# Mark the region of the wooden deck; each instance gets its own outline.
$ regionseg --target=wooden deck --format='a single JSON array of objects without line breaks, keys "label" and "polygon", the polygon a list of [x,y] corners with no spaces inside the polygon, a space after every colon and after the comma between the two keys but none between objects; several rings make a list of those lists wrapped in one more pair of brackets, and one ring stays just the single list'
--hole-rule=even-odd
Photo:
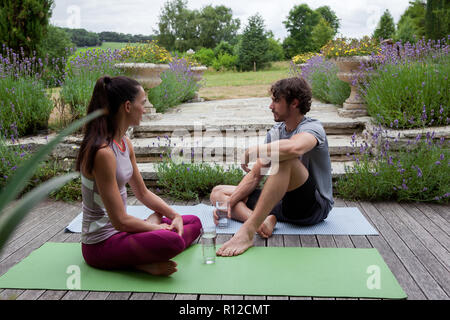
[{"label": "wooden deck", "polygon": [[[349,202],[336,199],[336,206],[358,207],[365,216],[379,232],[380,236],[308,236],[275,235],[267,240],[255,236],[255,246],[280,246],[357,248],[376,248],[380,253],[410,299],[450,300],[450,206],[410,203],[406,204],[388,203]],[[32,211],[17,229],[0,256],[0,275],[4,274],[12,267],[46,242],[80,242],[80,234],[65,233],[64,229],[80,211],[81,205],[49,201],[44,202]],[[268,296],[204,295],[169,294],[153,293],[73,291],[33,290],[0,290],[0,299],[37,300],[129,300],[228,300],[232,299],[243,300],[288,300],[311,300],[320,298],[302,297]],[[222,243],[229,239],[232,235],[218,235],[218,243]],[[138,204],[136,198],[130,197],[128,201],[129,205]],[[195,204],[186,202],[176,202],[165,200],[170,204]]]}]

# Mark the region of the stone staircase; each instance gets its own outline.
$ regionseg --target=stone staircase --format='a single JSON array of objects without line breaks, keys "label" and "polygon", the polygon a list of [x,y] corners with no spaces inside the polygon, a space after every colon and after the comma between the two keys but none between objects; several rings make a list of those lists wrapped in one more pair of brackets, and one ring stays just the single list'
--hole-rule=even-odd
[{"label": "stone staircase", "polygon": [[[267,132],[275,123],[269,107],[271,100],[267,98],[253,98],[249,99],[237,99],[184,104],[177,107],[166,113],[159,119],[143,123],[133,129],[132,140],[139,168],[145,181],[149,185],[154,185],[156,178],[155,164],[161,160],[163,154],[169,154],[186,163],[192,160],[216,164],[226,167],[240,164],[240,158],[244,150],[250,146],[263,143]],[[327,133],[330,155],[332,161],[333,179],[345,174],[344,165],[351,165],[353,152],[351,142],[353,133],[360,135],[364,129],[367,118],[343,118],[338,116],[336,106],[313,101],[312,108],[308,116],[321,121]]]},{"label": "stone staircase", "polygon": [[[137,127],[131,128],[127,134],[132,140],[139,168],[147,185],[154,186],[157,180],[155,164],[160,162],[163,154],[170,154],[175,157],[186,157],[180,161],[188,162],[192,161],[218,164],[225,167],[240,166],[240,160],[244,150],[250,146],[263,143],[267,132],[275,123],[269,107],[271,102],[270,98],[251,98],[189,103],[181,105],[164,114],[156,114],[152,113]],[[326,104],[314,100],[308,116],[321,121],[327,134],[332,165],[332,173],[334,179],[345,173],[344,166],[352,164],[353,149],[351,145],[352,135],[356,134],[357,139],[361,136],[370,118],[344,118],[338,115],[337,109],[334,105]],[[75,159],[82,139],[82,135],[74,135],[67,137],[54,150],[51,157],[62,160],[69,164]],[[47,136],[37,136],[21,139],[20,143],[30,146],[34,150],[46,143],[57,134],[51,134]]]}]

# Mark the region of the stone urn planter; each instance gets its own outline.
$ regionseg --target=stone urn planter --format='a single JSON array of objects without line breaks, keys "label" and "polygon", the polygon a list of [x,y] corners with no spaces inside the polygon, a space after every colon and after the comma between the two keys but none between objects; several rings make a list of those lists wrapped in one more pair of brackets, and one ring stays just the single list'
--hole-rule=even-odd
[{"label": "stone urn planter", "polygon": [[364,102],[357,92],[357,87],[352,84],[352,80],[354,79],[356,74],[359,70],[361,62],[368,62],[371,58],[368,56],[354,56],[350,57],[338,57],[333,59],[335,63],[339,69],[337,76],[342,81],[349,83],[351,89],[351,93],[348,99],[343,103],[343,108],[338,110],[339,115],[353,118],[368,115],[366,106]]},{"label": "stone urn planter", "polygon": [[[114,65],[119,69],[123,70],[126,75],[136,80],[147,90],[155,87],[159,85],[162,81],[160,77],[161,73],[169,69],[169,65],[167,64],[138,63],[121,63]],[[147,121],[152,120],[159,118],[159,115],[156,114],[156,110],[147,98],[147,102],[145,106],[145,114],[142,120]]]}]

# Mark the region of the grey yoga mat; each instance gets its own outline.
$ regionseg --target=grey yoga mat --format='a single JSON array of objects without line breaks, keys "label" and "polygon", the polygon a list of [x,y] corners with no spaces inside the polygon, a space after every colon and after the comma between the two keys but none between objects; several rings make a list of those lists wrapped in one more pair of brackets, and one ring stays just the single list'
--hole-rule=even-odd
[{"label": "grey yoga mat", "polygon": [[[336,207],[331,210],[326,220],[314,226],[300,226],[288,223],[278,222],[274,230],[273,234],[295,235],[378,235],[377,231],[366,219],[357,207]],[[182,215],[195,215],[200,218],[203,226],[208,225],[214,225],[213,218],[213,213],[214,207],[202,204],[191,206],[183,206],[175,205],[171,206],[175,211]],[[138,218],[144,219],[154,212],[145,206],[127,206],[127,213]],[[235,234],[243,223],[229,219],[228,228],[217,228],[217,233],[222,234]],[[82,224],[82,212],[65,228],[69,232],[80,233]]]}]

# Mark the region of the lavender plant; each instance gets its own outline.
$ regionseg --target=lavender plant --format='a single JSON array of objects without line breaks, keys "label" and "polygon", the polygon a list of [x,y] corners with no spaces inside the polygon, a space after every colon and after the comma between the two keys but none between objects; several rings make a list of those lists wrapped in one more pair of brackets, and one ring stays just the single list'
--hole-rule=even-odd
[{"label": "lavender plant", "polygon": [[62,101],[70,106],[71,115],[74,120],[84,116],[96,81],[99,77],[106,75],[115,76],[124,74],[121,70],[115,67],[115,64],[122,61],[124,53],[120,50],[98,50],[95,49],[82,52],[70,59],[67,66],[67,75],[63,86],[60,93]]},{"label": "lavender plant", "polygon": [[337,75],[338,69],[336,65],[329,60],[327,60],[321,55],[316,55],[309,59],[302,68],[301,70],[292,63],[291,64],[291,76],[302,76],[307,80],[311,87],[313,96],[321,101],[338,105],[342,105],[350,94],[350,85],[338,79]]},{"label": "lavender plant", "polygon": [[48,120],[53,107],[52,102],[46,90],[46,85],[41,76],[47,71],[43,60],[34,56],[30,58],[25,56],[23,52],[17,53],[3,45],[0,55],[0,122],[3,132],[8,138],[12,135],[16,134],[19,136],[36,133],[37,131],[48,127]]},{"label": "lavender plant", "polygon": [[[346,175],[335,183],[335,189],[337,195],[345,199],[372,201],[381,200],[412,201],[448,203],[450,198],[450,151],[449,144],[444,138],[436,139],[434,132],[428,133],[423,137],[420,133],[415,139],[399,145],[399,135],[395,138],[386,138],[387,131],[379,125],[369,137],[366,133],[365,141],[358,143],[354,134],[352,141],[355,154],[354,159],[355,163],[353,167],[346,167]],[[376,151],[372,153],[369,145],[373,146]]]},{"label": "lavender plant", "polygon": [[169,70],[168,70],[161,74],[162,83],[156,87],[149,90],[149,99],[152,103],[158,112],[164,112],[169,108],[189,100],[193,98],[200,87],[200,84],[196,81],[189,62],[184,59],[175,57],[169,64]]},{"label": "lavender plant", "polygon": [[407,43],[403,45],[399,43],[392,45],[383,45],[381,54],[372,57],[372,62],[368,65],[360,67],[367,72],[365,77],[362,72],[358,78],[360,92],[367,104],[369,114],[382,124],[388,126],[397,119],[399,128],[413,128],[431,126],[448,125],[450,113],[449,105],[450,95],[448,88],[448,76],[450,72],[450,63],[448,38],[441,41],[429,41],[421,40],[414,44]]}]

